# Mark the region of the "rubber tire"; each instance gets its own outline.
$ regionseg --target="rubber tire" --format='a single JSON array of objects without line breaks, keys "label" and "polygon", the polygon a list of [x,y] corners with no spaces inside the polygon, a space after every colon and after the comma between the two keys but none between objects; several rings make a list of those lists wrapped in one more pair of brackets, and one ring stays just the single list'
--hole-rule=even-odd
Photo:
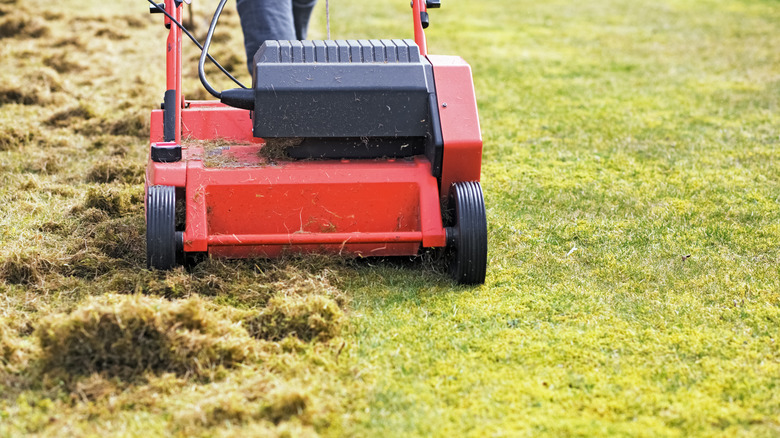
[{"label": "rubber tire", "polygon": [[175,228],[175,211],[176,205],[175,186],[149,186],[146,192],[146,219],[147,267],[151,269],[166,270],[171,269],[177,265],[177,254],[178,246],[176,241],[177,235]]},{"label": "rubber tire", "polygon": [[448,236],[448,265],[450,275],[458,284],[471,285],[483,284],[485,280],[487,264],[487,224],[483,193],[479,182],[456,182],[451,186],[449,196],[449,213],[451,226],[447,228]]}]

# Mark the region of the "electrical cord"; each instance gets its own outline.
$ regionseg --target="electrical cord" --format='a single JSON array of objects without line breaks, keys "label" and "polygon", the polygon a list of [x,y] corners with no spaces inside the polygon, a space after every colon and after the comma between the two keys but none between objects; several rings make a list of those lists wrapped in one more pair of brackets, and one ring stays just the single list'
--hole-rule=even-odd
[{"label": "electrical cord", "polygon": [[225,5],[227,0],[221,0],[213,16],[203,47],[199,61],[198,67],[198,71],[201,82],[206,90],[216,98],[221,99],[221,93],[217,91],[211,86],[206,77],[204,68],[205,62],[208,52],[219,17]]},{"label": "electrical cord", "polygon": [[[200,44],[196,38],[179,22],[170,14],[152,0],[146,0],[158,10],[164,14],[183,31],[200,50],[204,54],[204,46]],[[207,57],[211,62],[234,82],[242,88],[246,89],[248,88],[244,85],[233,76],[209,54],[205,52]],[[199,74],[200,72],[200,65],[199,67]]]}]

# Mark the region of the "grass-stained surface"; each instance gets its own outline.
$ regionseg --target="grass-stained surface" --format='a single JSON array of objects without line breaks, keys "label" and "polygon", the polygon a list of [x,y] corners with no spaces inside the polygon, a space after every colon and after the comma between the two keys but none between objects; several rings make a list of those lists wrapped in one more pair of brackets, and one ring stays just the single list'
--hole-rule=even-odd
[{"label": "grass-stained surface", "polygon": [[[160,102],[164,88],[164,30],[142,0],[124,0],[107,5],[66,0],[35,8],[28,3],[1,0],[0,11],[0,281],[0,436],[36,435],[209,436],[520,436],[524,435],[637,436],[775,436],[780,434],[780,115],[780,4],[770,0],[629,2],[620,0],[530,2],[449,0],[431,13],[430,52],[462,55],[473,67],[485,144],[482,182],[488,207],[490,250],[487,283],[477,288],[457,287],[428,263],[344,262],[324,258],[206,263],[165,273],[145,271],[142,182],[147,143],[148,112]],[[333,38],[409,37],[409,2],[347,2],[331,2]],[[227,7],[211,53],[248,83],[236,13]],[[196,78],[196,51],[185,50],[185,96],[205,98]],[[213,0],[194,4],[193,30],[202,39]],[[312,37],[324,36],[323,1],[314,18]],[[216,89],[232,86],[211,70]]]}]

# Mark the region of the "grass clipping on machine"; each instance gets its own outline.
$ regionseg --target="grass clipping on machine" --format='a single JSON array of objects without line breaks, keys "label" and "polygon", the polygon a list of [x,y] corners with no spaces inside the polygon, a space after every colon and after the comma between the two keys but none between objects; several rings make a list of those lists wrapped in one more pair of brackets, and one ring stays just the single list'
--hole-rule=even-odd
[{"label": "grass clipping on machine", "polygon": [[219,367],[233,367],[254,356],[253,342],[244,329],[198,298],[174,301],[142,296],[108,295],[92,299],[69,314],[49,317],[40,323],[35,333],[40,343],[42,368],[46,373],[82,376],[99,373],[130,380],[147,372],[171,372],[181,375],[203,375]]}]

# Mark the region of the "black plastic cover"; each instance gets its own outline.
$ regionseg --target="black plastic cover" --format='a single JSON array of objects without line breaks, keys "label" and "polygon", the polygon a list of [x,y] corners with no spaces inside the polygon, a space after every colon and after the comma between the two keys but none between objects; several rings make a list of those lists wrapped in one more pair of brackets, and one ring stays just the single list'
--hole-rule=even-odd
[{"label": "black plastic cover", "polygon": [[425,153],[424,137],[356,137],[354,138],[302,138],[299,144],[286,149],[287,156],[296,159],[360,159],[381,157],[392,158],[398,158],[411,157]]},{"label": "black plastic cover", "polygon": [[293,137],[337,138],[342,137],[421,137],[430,136],[429,96],[435,92],[431,65],[420,55],[417,45],[411,40],[367,40],[279,41],[268,40],[264,43],[254,57],[255,68],[253,74],[255,101],[253,121],[255,136],[264,138]]}]

